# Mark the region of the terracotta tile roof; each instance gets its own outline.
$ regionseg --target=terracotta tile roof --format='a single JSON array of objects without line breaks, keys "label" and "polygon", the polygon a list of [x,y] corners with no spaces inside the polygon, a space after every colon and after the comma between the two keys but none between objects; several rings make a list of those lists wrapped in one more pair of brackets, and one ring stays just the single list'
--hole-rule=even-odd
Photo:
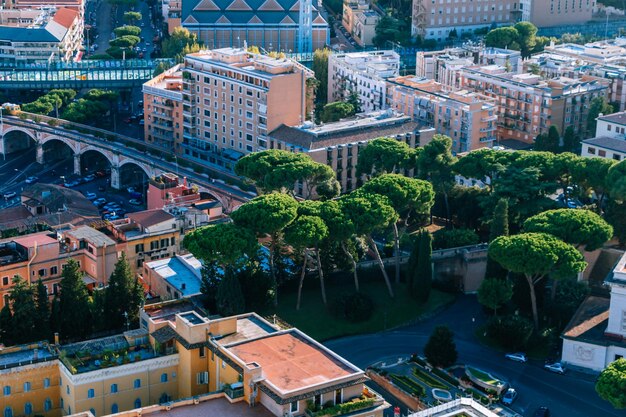
[{"label": "terracotta tile roof", "polygon": [[67,8],[59,8],[52,19],[64,27],[69,29],[72,25],[78,16],[78,12],[74,10]]},{"label": "terracotta tile roof", "polygon": [[57,240],[51,237],[44,233],[28,235],[22,237],[18,237],[12,240],[24,247],[31,248],[37,246],[47,245],[52,244],[58,244]]},{"label": "terracotta tile roof", "polygon": [[[562,336],[569,338],[577,338],[582,336],[596,327],[608,319],[609,315],[609,311],[610,299],[596,296],[589,296],[581,305],[564,331]],[[606,329],[601,329],[602,333]]]},{"label": "terracotta tile roof", "polygon": [[174,219],[173,215],[161,209],[154,209],[152,210],[148,210],[132,213],[127,214],[127,217],[132,221],[140,225],[145,228],[150,227],[163,222]]}]

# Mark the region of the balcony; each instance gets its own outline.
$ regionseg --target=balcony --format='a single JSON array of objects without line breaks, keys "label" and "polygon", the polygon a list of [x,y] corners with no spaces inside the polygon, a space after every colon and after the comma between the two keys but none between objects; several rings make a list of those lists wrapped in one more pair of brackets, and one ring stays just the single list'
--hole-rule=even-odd
[{"label": "balcony", "polygon": [[310,400],[307,404],[307,408],[304,414],[308,417],[324,417],[339,416],[356,413],[357,412],[375,408],[384,404],[384,399],[377,393],[369,388],[365,387],[361,396],[345,402],[333,406],[322,408],[315,406]]}]

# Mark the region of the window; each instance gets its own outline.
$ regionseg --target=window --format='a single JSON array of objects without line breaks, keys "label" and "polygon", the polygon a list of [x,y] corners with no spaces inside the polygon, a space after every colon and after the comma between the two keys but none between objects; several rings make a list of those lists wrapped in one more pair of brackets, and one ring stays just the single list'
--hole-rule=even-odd
[{"label": "window", "polygon": [[95,396],[95,390],[93,388],[89,388],[91,389],[88,389],[87,397],[90,398],[94,398]]},{"label": "window", "polygon": [[160,379],[162,383],[164,383],[168,381],[168,375],[167,373],[163,373],[162,375],[161,373],[161,377]]},{"label": "window", "polygon": [[201,372],[197,373],[197,384],[199,385],[208,384],[208,372]]},{"label": "window", "polygon": [[46,275],[46,269],[39,269],[38,272],[38,276],[41,277],[45,277]]},{"label": "window", "polygon": [[44,402],[44,411],[46,411],[46,412],[51,410],[53,406],[52,404],[52,400],[50,398],[46,398]]},{"label": "window", "polygon": [[134,401],[134,408],[141,408],[141,400],[142,399],[138,398]]},{"label": "window", "polygon": [[135,251],[136,253],[140,253],[144,251],[144,245],[143,243],[141,244],[136,244],[135,247]]},{"label": "window", "polygon": [[150,242],[150,248],[151,250],[155,250],[158,249],[159,241],[157,240]]},{"label": "window", "polygon": [[11,393],[11,387],[9,386],[4,386],[3,389],[3,395],[5,396],[9,396]]},{"label": "window", "polygon": [[31,383],[29,382],[24,382],[23,387],[24,392],[29,392],[31,389]]},{"label": "window", "polygon": [[110,391],[112,393],[117,393],[118,391],[118,385],[116,384],[111,384]]},{"label": "window", "polygon": [[596,149],[592,147],[589,147],[588,149],[588,153],[591,154],[595,155],[596,153]]},{"label": "window", "polygon": [[601,157],[606,157],[606,151],[604,150],[599,150],[598,152],[598,156]]},{"label": "window", "polygon": [[135,379],[134,382],[134,388],[136,389],[141,387],[141,379]]},{"label": "window", "polygon": [[113,414],[118,413],[119,409],[118,405],[115,402],[113,405],[112,403],[111,409],[111,413]]},{"label": "window", "polygon": [[9,280],[8,276],[6,276],[2,278],[2,285],[5,286],[9,285]]},{"label": "window", "polygon": [[170,245],[173,246],[176,244],[176,239],[175,237],[171,237],[170,241]]},{"label": "window", "polygon": [[49,388],[50,386],[50,378],[44,378],[43,385],[44,388]]},{"label": "window", "polygon": [[33,410],[32,409],[32,403],[28,402],[24,404],[24,412],[27,416],[28,415],[32,414]]},{"label": "window", "polygon": [[53,276],[58,274],[58,267],[56,266],[52,266],[50,269],[50,275],[52,275]]},{"label": "window", "polygon": [[299,410],[299,402],[297,401],[295,401],[290,403],[290,412],[293,413],[297,413]]},{"label": "window", "polygon": [[69,395],[71,391],[69,385],[66,385],[66,393]]},{"label": "window", "polygon": [[199,349],[199,357],[201,357],[201,358],[205,357],[205,350],[204,346],[201,346]]},{"label": "window", "polygon": [[160,246],[161,248],[165,248],[168,247],[169,239],[165,238],[167,239],[161,239],[160,242]]},{"label": "window", "polygon": [[335,405],[340,404],[342,403],[343,397],[342,389],[339,389],[335,391]]},{"label": "window", "polygon": [[10,406],[6,406],[4,410],[4,417],[13,417],[13,412],[11,407]]},{"label": "window", "polygon": [[321,407],[322,403],[322,395],[320,394],[316,395],[315,395],[314,399],[314,403],[316,407]]}]

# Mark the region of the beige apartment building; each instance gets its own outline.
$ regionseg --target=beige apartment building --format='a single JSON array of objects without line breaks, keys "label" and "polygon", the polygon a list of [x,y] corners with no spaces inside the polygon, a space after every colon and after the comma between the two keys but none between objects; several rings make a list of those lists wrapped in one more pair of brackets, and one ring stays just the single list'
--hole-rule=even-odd
[{"label": "beige apartment building", "polygon": [[505,68],[496,65],[464,67],[460,72],[460,87],[483,94],[494,99],[498,109],[498,140],[512,139],[531,144],[538,134],[547,132],[550,126],[556,126],[562,135],[568,126],[572,126],[576,134],[585,134],[589,102],[597,97],[607,97],[609,81],[588,75],[577,79],[562,77],[551,79],[544,79],[539,75],[527,73],[516,74],[508,73]]},{"label": "beige apartment building", "polygon": [[353,37],[357,44],[363,47],[372,45],[375,34],[375,28],[380,18],[378,13],[370,9],[370,5],[368,1],[360,0],[344,0],[343,4],[342,25]]},{"label": "beige apartment building", "polygon": [[229,170],[240,157],[251,152],[268,149],[267,134],[281,125],[299,125],[305,121],[310,110],[307,106],[308,98],[313,92],[307,85],[307,79],[313,77],[313,72],[290,59],[251,54],[242,48],[226,48],[186,55],[183,71],[183,89],[182,154],[186,158],[218,164]]},{"label": "beige apartment building", "polygon": [[[353,190],[361,185],[361,180],[356,173],[356,168],[360,151],[372,140],[382,137],[391,137],[404,142],[411,148],[423,146],[431,140],[435,132],[432,128],[420,128],[411,118],[388,109],[384,111],[363,114],[337,122],[320,125],[314,125],[310,123],[299,126],[282,126],[270,133],[270,148],[288,150],[292,152],[305,152],[315,161],[332,167],[341,186],[341,191],[345,193]],[[295,191],[297,195],[306,198],[312,198],[304,184],[297,184]]]},{"label": "beige apartment building", "polygon": [[182,73],[180,65],[176,65],[145,83],[142,88],[144,105],[144,137],[147,142],[161,147],[168,152],[179,153],[182,140]]},{"label": "beige apartment building", "polygon": [[597,0],[521,0],[520,4],[526,3],[530,5],[530,12],[528,13],[524,10],[525,14],[524,19],[530,21],[538,27],[546,27],[566,25],[572,25],[584,23],[592,19],[593,11]]},{"label": "beige apartment building", "polygon": [[[356,417],[381,417],[389,404],[378,394],[364,385],[368,379],[363,371],[296,329],[280,329],[253,313],[223,318],[207,318],[205,313],[187,299],[144,306],[140,313],[140,328],[104,338],[67,345],[51,345],[43,344],[17,347],[0,352],[0,360],[4,367],[0,372],[4,393],[0,400],[5,416],[40,414],[50,417],[65,415],[99,416],[110,415],[133,417],[155,413],[162,415],[173,409],[189,406],[189,415],[256,417],[283,417],[287,415],[305,415],[310,404],[327,407],[350,402],[350,415]],[[33,363],[24,365],[25,360]]]},{"label": "beige apartment building", "polygon": [[484,147],[491,147],[496,139],[497,120],[498,118],[495,100],[473,92],[463,91],[448,91],[445,86],[430,79],[408,76],[391,78],[387,81],[389,106],[397,111],[408,115],[421,126],[434,128],[436,133],[450,136],[453,142],[452,151],[456,153],[467,152]]}]

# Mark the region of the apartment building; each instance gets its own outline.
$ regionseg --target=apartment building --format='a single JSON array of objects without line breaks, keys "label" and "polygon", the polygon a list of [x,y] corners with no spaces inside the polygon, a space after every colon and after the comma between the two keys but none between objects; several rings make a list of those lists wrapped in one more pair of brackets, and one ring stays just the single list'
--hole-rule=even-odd
[{"label": "apartment building", "polygon": [[[358,115],[353,118],[322,125],[314,125],[310,123],[299,126],[282,126],[270,133],[270,148],[288,150],[292,152],[306,152],[314,161],[331,166],[336,173],[342,192],[349,192],[361,185],[361,180],[356,174],[356,168],[360,151],[372,140],[381,137],[392,137],[404,142],[412,148],[425,145],[431,140],[435,132],[432,128],[419,129],[418,124],[412,121],[410,117],[389,110]],[[295,191],[297,195],[307,198],[312,198],[304,184],[298,184]]]},{"label": "apartment building", "polygon": [[268,148],[267,134],[281,125],[299,125],[306,120],[309,110],[307,106],[307,95],[313,94],[312,88],[307,85],[307,79],[313,77],[312,71],[289,59],[250,54],[244,49],[226,48],[186,55],[183,72],[183,89],[182,154],[186,158],[217,164],[231,170],[236,161],[245,154]]},{"label": "apartment building", "polygon": [[507,140],[511,139],[531,144],[537,135],[548,131],[550,126],[556,126],[562,134],[568,126],[572,126],[576,134],[585,134],[589,104],[595,97],[607,97],[609,81],[587,75],[577,79],[562,77],[551,79],[544,79],[539,75],[528,73],[516,74],[508,73],[504,67],[494,65],[482,66],[464,67],[460,72],[460,87],[483,94],[496,100],[498,111],[498,126],[497,135],[499,140]]},{"label": "apartment building", "polygon": [[375,28],[380,18],[379,14],[370,9],[369,2],[362,0],[344,0],[343,4],[342,25],[353,37],[358,44],[363,47],[372,45],[375,34]]},{"label": "apartment building", "polygon": [[419,35],[427,39],[446,40],[452,31],[456,31],[459,37],[466,32],[472,32],[477,29],[503,25],[510,25],[522,20],[522,3],[526,4],[531,0],[483,0],[479,1],[467,0],[456,1],[452,3],[444,0],[413,0],[412,17],[412,36]]},{"label": "apartment building", "polygon": [[141,278],[149,293],[153,296],[159,297],[161,301],[191,297],[201,295],[202,275],[202,265],[200,261],[191,254],[186,254],[144,263]]},{"label": "apartment building", "polygon": [[609,158],[620,161],[626,158],[626,112],[619,112],[614,114],[604,115],[600,115],[597,119],[595,137],[588,139],[582,141],[582,148],[581,155],[588,157],[596,157]]},{"label": "apartment building", "polygon": [[[78,56],[82,47],[83,33],[83,21],[78,11],[68,8],[45,8],[33,22],[27,25],[23,25],[20,18],[13,24],[9,18],[0,27],[0,64],[7,65],[42,63],[54,60],[70,61]],[[6,13],[15,14],[12,10],[8,11],[0,10],[0,14]]]},{"label": "apartment building", "polygon": [[145,83],[142,88],[144,105],[144,137],[147,142],[161,147],[165,150],[172,153],[179,153],[182,140],[182,76],[181,65],[176,65]]},{"label": "apartment building", "polygon": [[387,82],[387,95],[390,107],[397,111],[408,115],[422,127],[433,127],[437,133],[452,137],[452,150],[455,153],[467,152],[484,147],[491,147],[495,141],[498,115],[495,100],[485,97],[473,92],[463,91],[449,91],[445,86],[430,79],[411,76],[391,78]]},{"label": "apartment building", "polygon": [[269,51],[291,53],[311,53],[315,50],[330,44],[330,33],[328,24],[318,9],[318,3],[310,0],[191,0],[182,2],[182,26],[198,36],[198,40],[211,49],[241,47],[246,42]]},{"label": "apartment building", "polygon": [[[530,5],[530,12],[524,20],[528,20],[540,28],[545,27],[580,24],[585,23],[591,20],[593,15],[593,11],[596,4],[596,0],[578,0],[574,1],[558,0],[527,0],[526,3]],[[521,0],[520,6],[525,2]]]},{"label": "apartment building", "polygon": [[141,271],[144,261],[155,260],[174,256],[180,252],[181,231],[184,227],[176,216],[162,209],[156,209],[126,214],[126,218],[121,219],[106,223],[98,229],[112,239],[126,254],[126,258],[134,272]]},{"label": "apartment building", "polygon": [[507,68],[508,72],[517,73],[522,72],[523,66],[521,55],[519,51],[475,45],[467,44],[461,47],[453,48],[437,51],[419,51],[416,55],[416,75],[419,77],[432,79],[441,83],[458,88],[459,82],[458,74],[463,67],[475,65],[498,65]]},{"label": "apartment building", "polygon": [[4,307],[8,302],[9,294],[13,286],[13,277],[18,276],[30,283],[34,284],[41,278],[50,296],[58,294],[63,266],[71,259],[77,260],[84,274],[83,280],[90,288],[105,286],[117,260],[117,251],[115,242],[102,233],[88,226],[70,227],[54,232],[42,232],[0,240],[0,306]]},{"label": "apartment building", "polygon": [[182,5],[182,0],[163,0],[162,3],[162,15],[164,20],[167,24],[169,34],[172,34],[173,30],[177,27],[181,27]]},{"label": "apartment building", "polygon": [[330,55],[328,63],[328,102],[342,101],[346,100],[350,94],[357,94],[362,112],[368,113],[386,109],[386,86],[385,79],[399,76],[400,60],[399,55],[393,51],[369,51],[365,52],[343,53]]},{"label": "apartment building", "polygon": [[[13,357],[4,351],[0,353],[0,359],[6,368],[1,371],[6,392],[0,399],[4,405],[5,415],[38,414],[53,417],[78,413],[90,416],[116,415],[123,416],[157,415],[188,406],[189,415],[210,415],[252,417],[264,417],[305,414],[309,405],[324,406],[351,403],[350,415],[357,417],[381,417],[389,405],[375,392],[363,385],[368,379],[363,371],[296,329],[281,330],[254,313],[209,320],[203,311],[186,299],[144,306],[140,313],[140,328],[116,335],[69,345],[48,345],[19,347]],[[36,358],[33,365],[23,365],[22,360]],[[21,395],[22,387],[28,387],[33,394]],[[3,374],[11,374],[11,379],[5,379]],[[32,405],[26,410],[25,400]]]}]

